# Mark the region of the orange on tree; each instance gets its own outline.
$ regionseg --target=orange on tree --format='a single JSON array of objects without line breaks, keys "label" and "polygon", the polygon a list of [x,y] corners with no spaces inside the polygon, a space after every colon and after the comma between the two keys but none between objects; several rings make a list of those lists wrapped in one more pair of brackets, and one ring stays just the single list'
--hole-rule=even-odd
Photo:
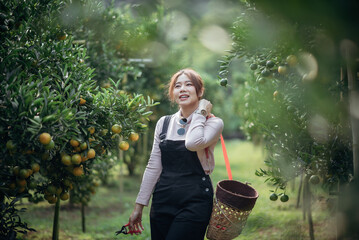
[{"label": "orange on tree", "polygon": [[86,104],[86,100],[82,98],[80,98],[79,106],[80,105],[81,106]]},{"label": "orange on tree", "polygon": [[101,85],[103,88],[107,88],[106,89],[111,87],[111,84],[108,82],[106,82]]},{"label": "orange on tree", "polygon": [[57,201],[57,197],[52,195],[48,196],[48,197],[47,201],[48,199],[48,203],[53,204],[55,204]]},{"label": "orange on tree", "polygon": [[84,162],[88,160],[89,158],[88,159],[87,155],[82,154],[81,157],[81,161]]},{"label": "orange on tree", "polygon": [[15,183],[11,183],[10,185],[9,183],[9,188],[13,190],[14,189],[16,188],[16,184]]},{"label": "orange on tree", "polygon": [[55,147],[55,143],[52,139],[49,143],[50,144],[45,145],[45,149],[50,150],[54,148]]},{"label": "orange on tree", "polygon": [[86,150],[87,148],[87,144],[88,143],[84,142],[80,144],[80,149],[82,150]]},{"label": "orange on tree", "polygon": [[292,67],[296,65],[298,61],[296,56],[294,55],[290,55],[286,58],[286,63],[287,61],[288,65]]},{"label": "orange on tree", "polygon": [[22,187],[26,187],[27,185],[27,183],[25,179],[17,179],[16,184],[18,185],[16,186]]},{"label": "orange on tree", "polygon": [[87,158],[90,159],[94,158],[96,154],[95,150],[93,149],[89,149],[87,153]]},{"label": "orange on tree", "polygon": [[61,200],[65,201],[69,199],[69,193],[67,192],[63,192],[62,194],[61,192],[60,198]]},{"label": "orange on tree", "polygon": [[70,141],[70,145],[73,147],[78,147],[80,144],[80,142],[74,139],[71,139]]},{"label": "orange on tree", "polygon": [[124,151],[127,151],[129,148],[129,143],[126,141],[121,141],[119,144],[119,148]]},{"label": "orange on tree", "polygon": [[64,165],[69,166],[72,164],[72,160],[71,156],[70,156],[66,154],[61,157],[61,161]]},{"label": "orange on tree", "polygon": [[37,163],[32,163],[31,168],[33,172],[34,173],[39,172],[40,168],[40,165]]},{"label": "orange on tree", "polygon": [[46,187],[47,193],[52,194],[56,194],[57,188],[53,185],[48,185],[47,189]]},{"label": "orange on tree", "polygon": [[81,148],[79,147],[75,147],[74,150],[74,152],[81,152]]},{"label": "orange on tree", "polygon": [[24,192],[26,188],[25,187],[21,187],[19,188],[18,189],[18,193],[20,193]]},{"label": "orange on tree", "polygon": [[95,127],[92,126],[88,128],[88,132],[89,131],[91,135],[94,134],[95,130]]},{"label": "orange on tree", "polygon": [[284,75],[287,73],[287,67],[285,66],[279,66],[278,69],[278,73]]},{"label": "orange on tree", "polygon": [[58,196],[62,193],[63,189],[61,187],[57,187],[59,188],[56,188],[56,195]]},{"label": "orange on tree", "polygon": [[117,134],[121,132],[122,131],[122,127],[118,124],[114,124],[111,128],[111,129],[113,133],[117,133]]},{"label": "orange on tree", "polygon": [[19,175],[20,167],[19,166],[15,166],[13,169],[13,173],[16,177],[17,176]]},{"label": "orange on tree", "polygon": [[66,39],[68,35],[64,32],[59,32],[61,33],[58,33],[56,37],[57,37],[58,40],[65,40]]},{"label": "orange on tree", "polygon": [[131,132],[129,138],[130,140],[134,142],[138,140],[139,138],[139,134],[135,132]]},{"label": "orange on tree", "polygon": [[39,140],[41,144],[46,145],[50,143],[52,139],[50,134],[45,132],[39,135]]},{"label": "orange on tree", "polygon": [[273,97],[277,97],[279,93],[277,90],[275,92],[274,90]]},{"label": "orange on tree", "polygon": [[81,155],[79,154],[74,154],[71,158],[71,162],[76,165],[80,164],[82,160]]},{"label": "orange on tree", "polygon": [[21,169],[19,172],[19,177],[23,179],[25,179],[29,177],[30,176],[30,172],[26,169]]},{"label": "orange on tree", "polygon": [[9,150],[13,150],[17,147],[16,146],[13,142],[14,141],[11,140],[7,141],[6,146],[6,148]]},{"label": "orange on tree", "polygon": [[73,170],[73,175],[75,176],[79,176],[83,175],[83,168],[81,167],[75,167]]}]

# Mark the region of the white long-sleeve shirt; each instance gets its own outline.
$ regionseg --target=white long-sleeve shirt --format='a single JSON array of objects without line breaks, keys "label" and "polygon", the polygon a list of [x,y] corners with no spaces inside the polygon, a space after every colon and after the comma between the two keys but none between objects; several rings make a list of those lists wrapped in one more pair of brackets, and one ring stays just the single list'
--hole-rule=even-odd
[{"label": "white long-sleeve shirt", "polygon": [[[197,152],[197,154],[205,173],[210,174],[214,168],[214,158],[213,151],[223,129],[223,121],[217,117],[212,117],[207,119],[203,116],[201,114],[193,113],[187,118],[187,123],[185,126],[185,135],[178,135],[177,130],[182,127],[179,122],[181,118],[180,110],[177,113],[173,114],[169,123],[166,139],[171,140],[185,140],[185,145],[188,150]],[[159,136],[161,133],[165,117],[161,117],[158,121],[156,125],[152,150],[149,160],[144,173],[140,189],[136,201],[138,203],[147,206],[155,186],[162,171],[161,155],[161,151],[159,147],[160,140]],[[208,159],[205,150],[208,146]]]}]

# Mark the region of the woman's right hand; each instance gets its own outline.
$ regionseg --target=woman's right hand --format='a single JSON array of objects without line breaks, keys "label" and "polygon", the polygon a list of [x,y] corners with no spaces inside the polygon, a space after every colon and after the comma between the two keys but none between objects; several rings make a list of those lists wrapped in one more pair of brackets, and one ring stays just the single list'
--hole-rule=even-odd
[{"label": "woman's right hand", "polygon": [[130,231],[134,231],[138,232],[135,234],[141,234],[141,233],[144,229],[142,225],[142,213],[144,205],[143,205],[136,203],[135,207],[131,215],[130,214],[129,223],[129,229]]},{"label": "woman's right hand", "polygon": [[205,99],[201,99],[199,102],[199,106],[198,108],[201,114],[206,117],[210,115],[211,114],[212,106],[211,102]]}]

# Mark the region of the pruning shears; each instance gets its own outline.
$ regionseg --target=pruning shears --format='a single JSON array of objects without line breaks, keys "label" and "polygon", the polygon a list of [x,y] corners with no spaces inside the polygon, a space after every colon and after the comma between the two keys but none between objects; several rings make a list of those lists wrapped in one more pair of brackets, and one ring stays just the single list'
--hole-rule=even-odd
[{"label": "pruning shears", "polygon": [[131,235],[140,233],[141,235],[141,231],[139,230],[128,230],[127,227],[131,224],[129,223],[125,224],[127,225],[122,226],[121,230],[117,231],[116,230],[116,235],[118,235],[122,233],[126,235],[128,234],[132,234]]}]

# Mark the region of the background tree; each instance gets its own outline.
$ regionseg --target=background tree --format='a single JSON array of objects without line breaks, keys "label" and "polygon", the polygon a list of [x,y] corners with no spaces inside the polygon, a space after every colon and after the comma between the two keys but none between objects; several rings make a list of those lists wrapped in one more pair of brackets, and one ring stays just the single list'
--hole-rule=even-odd
[{"label": "background tree", "polygon": [[[120,139],[127,140],[133,132],[142,133],[147,127],[146,123],[151,112],[146,110],[148,106],[154,106],[153,101],[138,94],[128,94],[113,88],[100,88],[93,79],[95,70],[83,62],[87,58],[86,49],[74,41],[73,37],[62,30],[57,24],[60,20],[62,11],[68,6],[66,1],[39,1],[28,2],[8,1],[1,5],[2,26],[0,55],[1,67],[0,110],[1,114],[0,125],[2,158],[0,164],[2,170],[1,179],[1,202],[4,207],[15,198],[29,197],[30,201],[37,202],[45,199],[52,204],[56,203],[54,219],[53,239],[58,239],[60,200],[68,200],[71,188],[73,196],[79,195],[84,198],[84,189],[88,192],[93,192],[92,188],[87,188],[84,179],[90,179],[95,165],[105,159],[108,151],[119,147]],[[28,228],[17,220],[18,225],[3,225],[12,228],[7,231],[10,237],[15,237],[18,227]],[[111,164],[100,170],[107,171]],[[111,81],[118,86],[119,81]],[[8,216],[2,214],[3,220]],[[14,217],[18,214],[13,210]]]},{"label": "background tree", "polygon": [[[310,237],[314,240],[314,232],[310,206],[313,198],[310,188],[321,182],[321,186],[329,192],[339,192],[339,206],[343,206],[341,200],[344,195],[342,185],[353,185],[353,155],[350,116],[353,112],[349,111],[348,84],[345,74],[348,62],[342,48],[348,48],[351,56],[357,56],[355,44],[358,40],[358,35],[352,31],[353,24],[357,23],[354,9],[358,9],[357,3],[353,1],[335,2],[317,2],[315,6],[306,1],[297,1],[286,4],[275,1],[269,5],[264,1],[247,1],[247,6],[232,28],[233,49],[224,59],[220,67],[220,76],[223,82],[235,86],[238,92],[238,112],[245,120],[243,128],[253,141],[264,141],[268,154],[266,162],[268,169],[259,169],[256,174],[260,176],[266,176],[275,188],[270,198],[275,201],[279,192],[282,201],[289,200],[285,190],[289,181],[304,174],[303,195],[303,210],[309,221]],[[350,227],[355,225],[354,216],[358,216],[357,208],[353,205],[348,206],[355,212],[347,218],[347,229],[340,229],[340,238],[348,234],[349,239],[355,239],[357,233]],[[231,69],[243,64],[247,65],[246,77],[244,81],[231,75]],[[355,70],[357,65],[351,61],[350,66]]]}]

